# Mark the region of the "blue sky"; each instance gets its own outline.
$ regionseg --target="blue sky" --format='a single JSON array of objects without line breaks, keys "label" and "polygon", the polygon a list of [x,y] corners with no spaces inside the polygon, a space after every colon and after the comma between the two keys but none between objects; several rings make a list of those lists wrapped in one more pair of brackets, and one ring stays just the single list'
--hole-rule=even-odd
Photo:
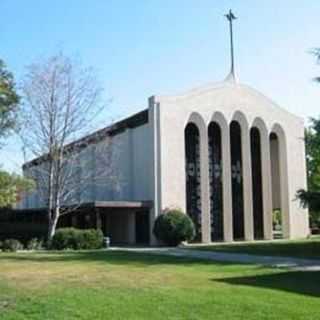
[{"label": "blue sky", "polygon": [[[235,46],[236,68],[240,81],[256,88],[288,110],[305,118],[320,115],[319,102],[320,86],[312,82],[312,78],[320,74],[320,68],[308,51],[320,45],[319,36],[319,26],[320,0],[300,1],[296,0],[240,0],[236,1],[188,0],[90,0],[27,0],[0,0],[1,19],[0,24],[0,56],[6,63],[18,81],[25,74],[25,66],[40,58],[62,50],[68,55],[79,57],[85,65],[93,66],[97,70],[106,92],[106,97],[112,99],[109,109],[111,118],[123,117],[147,107],[147,98],[154,94],[173,94],[211,82],[224,79],[229,70],[229,49],[228,26],[223,14],[231,8],[239,18],[235,23]],[[7,170],[17,170],[21,164],[22,158],[19,145],[15,138],[11,138],[0,152],[0,161]]]}]

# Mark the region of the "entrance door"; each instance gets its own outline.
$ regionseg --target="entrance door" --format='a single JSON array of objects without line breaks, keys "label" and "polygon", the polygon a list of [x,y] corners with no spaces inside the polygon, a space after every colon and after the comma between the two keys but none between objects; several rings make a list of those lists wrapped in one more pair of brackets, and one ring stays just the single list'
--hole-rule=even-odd
[{"label": "entrance door", "polygon": [[138,211],[140,212],[136,212],[135,217],[136,240],[137,245],[138,244],[148,244],[150,239],[149,236],[149,212],[147,211]]}]

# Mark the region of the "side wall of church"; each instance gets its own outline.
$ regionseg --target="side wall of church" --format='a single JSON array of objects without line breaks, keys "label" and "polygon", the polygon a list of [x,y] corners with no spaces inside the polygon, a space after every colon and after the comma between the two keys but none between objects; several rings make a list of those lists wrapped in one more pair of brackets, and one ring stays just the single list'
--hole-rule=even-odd
[{"label": "side wall of church", "polygon": [[[150,124],[148,123],[141,126],[128,129],[96,144],[90,144],[82,151],[77,158],[78,163],[74,177],[75,183],[80,180],[84,184],[66,204],[70,204],[76,202],[83,202],[117,200],[131,201],[140,200],[148,200],[152,199],[151,190],[152,183],[151,178],[151,164],[152,158],[151,149],[151,143]],[[46,206],[40,190],[43,190],[43,167],[47,164],[43,163],[41,165],[29,168],[25,170],[24,174],[36,180],[38,187],[31,193],[25,196],[19,206],[21,208],[38,208]],[[100,180],[94,175],[102,175]]]}]

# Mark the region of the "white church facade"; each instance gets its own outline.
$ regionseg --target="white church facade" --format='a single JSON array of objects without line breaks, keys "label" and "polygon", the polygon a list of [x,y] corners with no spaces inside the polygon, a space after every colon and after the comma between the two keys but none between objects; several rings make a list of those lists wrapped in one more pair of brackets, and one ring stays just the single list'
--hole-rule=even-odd
[{"label": "white church facade", "polygon": [[[81,201],[85,203],[99,203],[110,210],[104,215],[113,217],[108,224],[116,224],[116,238],[123,236],[123,242],[135,243],[139,227],[134,224],[140,223],[148,226],[150,243],[155,243],[152,231],[154,220],[164,209],[173,207],[180,208],[193,219],[197,230],[197,241],[206,243],[221,240],[229,242],[235,240],[273,239],[272,215],[274,210],[281,210],[283,237],[288,239],[306,237],[309,233],[308,212],[300,206],[296,198],[296,191],[306,187],[306,176],[303,120],[279,107],[275,103],[252,88],[229,79],[223,82],[196,89],[177,96],[154,96],[150,98],[148,108],[103,130],[103,136],[110,136],[114,141],[113,145],[120,150],[116,164],[122,182],[117,190],[92,186]],[[26,208],[43,207],[37,191],[23,202]],[[84,152],[94,161],[93,147],[96,142],[88,146]],[[142,210],[148,213],[138,220],[134,215]],[[32,170],[32,166],[28,165],[28,171]]]},{"label": "white church facade", "polygon": [[239,239],[251,240],[258,239],[273,239],[272,215],[274,210],[280,210],[282,217],[283,238],[296,238],[308,236],[309,231],[307,210],[301,208],[296,198],[296,191],[306,187],[306,176],[303,120],[278,107],[272,101],[250,87],[231,81],[226,81],[221,83],[191,91],[181,96],[161,97],[153,97],[150,101],[150,108],[154,122],[154,147],[156,168],[155,179],[157,214],[167,207],[178,206],[191,215],[197,226],[198,241],[207,242],[218,240],[231,241]]},{"label": "white church facade", "polygon": [[[215,241],[231,242],[237,240],[273,239],[273,216],[275,209],[281,214],[282,236],[287,239],[302,238],[309,234],[308,211],[302,208],[296,198],[297,190],[306,188],[306,175],[303,119],[296,116],[279,107],[271,100],[249,86],[239,83],[235,77],[233,63],[233,50],[231,41],[232,64],[231,72],[225,81],[206,86],[173,96],[153,96],[149,98],[147,109],[84,138],[92,142],[82,151],[87,159],[91,159],[93,172],[95,168],[97,145],[107,138],[112,140],[119,153],[114,165],[119,173],[121,182],[117,188],[96,186],[91,184],[81,201],[83,206],[97,214],[95,226],[100,228],[116,242],[129,243],[147,242],[157,244],[152,232],[155,219],[167,208],[180,208],[193,219],[196,227],[196,241],[204,243]],[[37,191],[24,199],[23,208],[39,208],[44,206]],[[23,167],[28,175],[32,174],[32,168],[38,165],[37,159]],[[231,11],[227,17],[232,28]],[[76,216],[69,223],[76,226]]]}]

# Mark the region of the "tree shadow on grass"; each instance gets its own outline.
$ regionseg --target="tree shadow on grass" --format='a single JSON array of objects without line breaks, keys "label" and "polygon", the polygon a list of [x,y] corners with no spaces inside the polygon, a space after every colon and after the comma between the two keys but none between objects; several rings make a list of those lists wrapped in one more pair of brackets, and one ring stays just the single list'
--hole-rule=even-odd
[{"label": "tree shadow on grass", "polygon": [[250,243],[226,244],[210,246],[206,246],[196,247],[194,249],[209,251],[232,253],[241,253],[257,255],[271,256],[275,256],[294,257],[307,259],[320,259],[320,240],[317,238],[314,239],[301,241],[295,241],[293,240],[281,242],[258,242]]},{"label": "tree shadow on grass", "polygon": [[283,291],[316,297],[320,297],[320,271],[289,271],[277,273],[252,276],[231,278],[217,279],[212,279],[212,281],[225,283],[233,285],[250,286],[255,287],[259,287]]},{"label": "tree shadow on grass", "polygon": [[216,262],[183,257],[177,257],[155,254],[142,253],[123,251],[108,251],[99,250],[95,251],[51,251],[28,253],[0,254],[0,260],[13,261],[25,263],[31,262],[46,263],[56,262],[67,263],[83,262],[84,263],[104,263],[114,265],[126,265],[147,267],[162,264],[167,264],[189,266],[200,265],[228,265],[232,263]]}]

